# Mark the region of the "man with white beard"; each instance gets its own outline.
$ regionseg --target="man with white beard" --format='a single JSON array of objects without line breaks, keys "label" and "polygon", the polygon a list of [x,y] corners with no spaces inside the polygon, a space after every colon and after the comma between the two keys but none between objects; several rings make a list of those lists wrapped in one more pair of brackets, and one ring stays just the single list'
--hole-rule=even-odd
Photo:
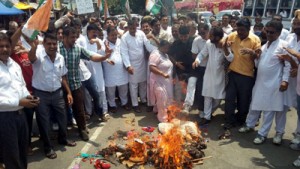
[{"label": "man with white beard", "polygon": [[128,23],[128,31],[122,36],[121,43],[121,55],[125,66],[129,74],[129,87],[132,105],[135,112],[140,113],[140,109],[138,105],[138,90],[139,94],[142,104],[147,102],[146,98],[147,84],[146,79],[147,81],[147,68],[146,59],[144,53],[144,46],[148,52],[152,52],[155,48],[146,37],[146,35],[141,31],[137,29],[137,22],[131,19]]}]

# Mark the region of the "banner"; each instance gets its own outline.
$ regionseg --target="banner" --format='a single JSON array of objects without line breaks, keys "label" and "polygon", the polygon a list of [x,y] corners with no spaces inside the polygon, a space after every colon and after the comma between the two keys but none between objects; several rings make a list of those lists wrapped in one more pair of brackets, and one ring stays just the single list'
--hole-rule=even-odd
[{"label": "banner", "polygon": [[94,12],[93,1],[91,0],[76,0],[77,10],[78,14],[80,14],[93,13]]}]

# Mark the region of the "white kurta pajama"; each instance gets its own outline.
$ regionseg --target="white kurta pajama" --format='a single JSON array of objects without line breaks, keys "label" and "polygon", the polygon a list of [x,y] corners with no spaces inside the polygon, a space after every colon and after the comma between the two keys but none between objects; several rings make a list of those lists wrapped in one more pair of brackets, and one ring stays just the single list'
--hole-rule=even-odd
[{"label": "white kurta pajama", "polygon": [[283,93],[279,89],[282,82],[283,81],[289,82],[288,81],[290,70],[290,63],[286,61],[283,63],[278,57],[279,54],[286,54],[286,51],[282,48],[287,46],[287,42],[282,40],[278,38],[275,42],[274,40],[271,45],[267,49],[268,41],[262,48],[262,53],[260,57],[257,61],[257,75],[255,84],[253,88],[252,95],[252,101],[250,106],[250,110],[247,117],[246,121],[246,125],[249,127],[254,128],[256,123],[259,118],[261,111],[263,111],[263,117],[264,115],[262,126],[257,133],[260,135],[266,137],[269,131],[272,124],[273,118],[276,112],[282,112],[284,107],[283,102]]},{"label": "white kurta pajama", "polygon": [[127,97],[128,91],[128,73],[125,67],[124,66],[120,51],[120,46],[121,42],[118,38],[115,44],[114,44],[110,42],[107,40],[104,42],[108,41],[109,42],[109,46],[113,51],[109,59],[114,62],[114,65],[108,64],[110,63],[104,62],[102,63],[103,67],[105,84],[108,102],[111,107],[116,107],[115,96],[115,92],[116,88],[118,88],[118,92],[120,97],[122,106],[127,104],[128,100],[128,95]]},{"label": "white kurta pajama", "polygon": [[142,31],[138,30],[137,30],[134,37],[127,32],[122,36],[121,43],[121,55],[125,66],[127,69],[130,65],[134,70],[134,74],[129,74],[129,86],[132,104],[132,106],[138,106],[138,91],[139,89],[139,94],[142,102],[146,103],[147,87],[147,64],[144,52],[144,46],[150,52],[152,52],[155,48],[146,37],[146,36]]},{"label": "white kurta pajama", "polygon": [[223,63],[225,56],[223,49],[219,48],[218,48],[212,43],[208,40],[205,45],[204,47],[198,55],[196,59],[200,64],[203,60],[206,61],[207,59],[207,63],[205,73],[203,79],[203,80],[202,96],[204,96],[204,117],[205,119],[210,120],[213,109],[214,109],[219,105],[220,101],[220,100],[225,98],[225,72],[224,68]]},{"label": "white kurta pajama", "polygon": [[[284,134],[285,130],[286,120],[286,114],[288,111],[290,107],[298,108],[297,107],[297,95],[296,91],[297,81],[297,77],[289,77],[289,82],[288,80],[289,85],[288,89],[284,92],[284,110],[285,111],[276,113],[275,117],[275,121],[276,125],[275,129],[277,133]],[[286,40],[288,44],[288,48],[294,49],[295,51],[300,52],[300,42],[297,41],[297,35],[294,33],[292,33],[287,36]],[[296,132],[296,133],[300,133],[300,122],[298,121]],[[292,56],[292,57],[297,64],[299,63],[297,58],[296,58]]]},{"label": "white kurta pajama", "polygon": [[[92,75],[92,77],[95,83],[97,92],[99,93],[100,97],[100,102],[102,109],[103,113],[107,113],[108,109],[105,91],[105,84],[103,74],[102,63],[100,62],[86,61],[86,64]],[[96,43],[92,44],[89,41],[88,37],[86,35],[85,38],[84,48],[88,50],[89,51],[96,53],[101,53],[101,50],[98,50],[97,45]],[[104,43],[99,39],[98,40],[102,47],[104,47]]]}]

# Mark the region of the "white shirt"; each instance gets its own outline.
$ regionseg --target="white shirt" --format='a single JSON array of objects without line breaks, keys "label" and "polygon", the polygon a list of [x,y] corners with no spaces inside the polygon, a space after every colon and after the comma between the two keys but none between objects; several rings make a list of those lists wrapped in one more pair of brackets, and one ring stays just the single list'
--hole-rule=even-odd
[{"label": "white shirt", "polygon": [[22,72],[20,66],[10,58],[8,58],[8,61],[6,66],[1,60],[0,63],[0,112],[9,111],[15,111],[19,110],[23,108],[22,106],[19,106],[19,101],[23,98],[28,97],[26,96],[30,95],[26,87],[26,85],[22,75]]},{"label": "white shirt", "polygon": [[37,60],[32,64],[33,72],[32,86],[37,89],[39,90],[51,92],[55,91],[60,88],[62,87],[62,76],[66,75],[67,71],[67,69],[65,65],[64,58],[61,54],[57,53],[54,62],[51,61],[50,57],[46,54],[45,49],[36,53]]},{"label": "white shirt", "polygon": [[127,32],[122,36],[121,41],[121,54],[124,64],[126,68],[130,66],[132,66],[134,70],[134,74],[133,75],[129,74],[129,82],[136,83],[138,83],[146,81],[147,77],[147,65],[145,56],[144,51],[144,45],[148,51],[151,52],[155,49],[157,48],[152,45],[151,45],[149,40],[147,39],[145,33],[137,29],[135,36],[131,36],[129,32]]},{"label": "white shirt", "polygon": [[[116,64],[112,65],[108,63],[106,62],[104,62],[102,64],[103,66],[105,86],[108,87],[120,86],[128,83],[128,73],[124,66],[120,51],[120,46],[121,40],[119,39],[118,38],[115,44],[109,42],[109,46],[113,51],[109,59],[113,61]],[[100,54],[104,54],[106,52],[102,51],[104,52]]]},{"label": "white shirt", "polygon": [[289,31],[283,28],[282,30],[279,38],[283,40],[286,40],[287,36],[291,33]]},{"label": "white shirt", "polygon": [[226,27],[222,27],[223,32],[227,35],[229,35],[232,31],[233,29],[229,23]]},{"label": "white shirt", "polygon": [[[79,70],[80,75],[80,79],[81,81],[85,81],[89,79],[91,77],[91,73],[81,58],[80,61],[79,66],[80,72]],[[85,45],[85,38],[81,33],[79,37],[76,41],[76,44],[82,47],[86,46]]]},{"label": "white shirt", "polygon": [[264,111],[283,111],[284,105],[284,99],[283,92],[279,90],[281,82],[284,81],[288,82],[290,71],[290,63],[286,61],[283,63],[278,57],[279,54],[284,54],[288,53],[282,48],[287,46],[287,42],[278,38],[277,40],[272,42],[267,49],[268,42],[261,47],[262,52],[260,58],[256,61],[257,65],[257,75],[256,79],[255,84],[252,91],[252,101],[250,106],[251,110]]},{"label": "white shirt", "polygon": [[211,97],[215,99],[224,99],[225,97],[225,72],[224,68],[223,63],[225,56],[224,52],[222,48],[218,48],[212,43],[208,40],[203,48],[196,58],[196,60],[200,61],[200,63],[205,59],[208,61],[206,67],[205,73],[203,78],[203,82],[202,95],[206,97]]},{"label": "white shirt", "polygon": [[[96,90],[99,92],[105,91],[105,86],[103,74],[102,64],[101,62],[85,61],[87,67],[91,73],[94,80],[96,86]],[[102,51],[98,50],[97,45],[96,43],[92,44],[89,41],[88,37],[86,35],[85,37],[84,48],[88,50],[89,51],[96,53],[100,53]],[[101,45],[101,47],[104,47],[104,43],[99,39],[97,37],[97,39]]]},{"label": "white shirt", "polygon": [[[201,37],[202,36],[198,36],[193,40],[191,52],[194,54],[199,54],[204,47],[206,43],[206,40]],[[206,67],[208,59],[207,57],[206,57],[202,59],[200,63],[201,68],[202,67]]]}]

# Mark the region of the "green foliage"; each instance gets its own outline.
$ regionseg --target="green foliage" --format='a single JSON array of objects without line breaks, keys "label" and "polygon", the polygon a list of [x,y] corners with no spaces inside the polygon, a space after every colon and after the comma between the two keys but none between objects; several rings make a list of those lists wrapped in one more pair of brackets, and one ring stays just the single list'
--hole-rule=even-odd
[{"label": "green foliage", "polygon": [[[143,14],[145,10],[145,1],[147,0],[129,0],[130,7],[131,9],[131,13],[139,14]],[[114,15],[119,14],[124,14],[124,10],[123,12],[124,7],[119,4],[121,4],[121,0],[107,0],[108,4],[109,12]]]}]

